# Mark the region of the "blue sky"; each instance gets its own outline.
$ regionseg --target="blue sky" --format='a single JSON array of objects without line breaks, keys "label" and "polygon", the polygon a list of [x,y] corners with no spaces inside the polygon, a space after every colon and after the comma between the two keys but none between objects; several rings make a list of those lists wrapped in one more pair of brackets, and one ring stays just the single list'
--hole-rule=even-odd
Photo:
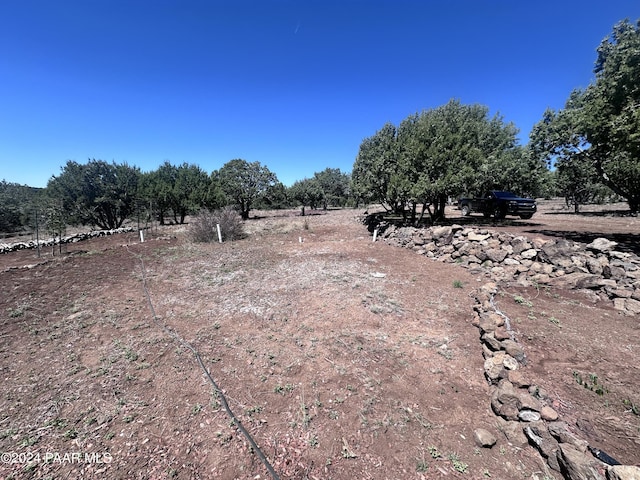
[{"label": "blue sky", "polygon": [[640,18],[639,0],[578,1],[458,0],[172,0],[0,0],[0,179],[43,188],[69,159],[84,163],[90,158],[134,164],[144,171],[154,170],[164,161],[197,164],[209,173],[235,157],[263,163],[286,185],[329,167],[350,172],[362,139],[372,135],[388,121],[397,124],[411,113],[437,107],[455,97],[464,103],[480,103],[519,127],[522,144],[547,107],[561,108],[572,89],[586,86],[592,79],[597,46],[619,20]]}]

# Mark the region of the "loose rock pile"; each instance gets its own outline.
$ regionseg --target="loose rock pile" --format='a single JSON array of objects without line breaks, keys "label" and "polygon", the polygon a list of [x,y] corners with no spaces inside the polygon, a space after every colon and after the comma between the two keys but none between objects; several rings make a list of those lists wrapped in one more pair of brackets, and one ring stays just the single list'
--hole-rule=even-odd
[{"label": "loose rock pile", "polygon": [[[51,247],[55,245],[61,244],[73,243],[93,238],[123,233],[133,232],[135,228],[129,227],[123,227],[121,228],[106,230],[99,230],[80,233],[60,238],[51,238],[39,241],[39,247]],[[38,247],[38,243],[34,240],[25,242],[5,243],[0,243],[0,254],[26,249],[34,249]]]},{"label": "loose rock pile", "polygon": [[[520,368],[527,363],[525,351],[515,339],[507,317],[495,307],[493,300],[501,283],[516,282],[524,286],[545,285],[582,290],[594,301],[613,301],[614,308],[626,315],[640,314],[640,259],[635,255],[615,250],[616,243],[601,237],[586,245],[566,240],[531,240],[525,237],[456,225],[422,229],[379,223],[378,237],[391,245],[409,248],[421,254],[442,262],[453,262],[487,274],[491,279],[476,292],[473,323],[479,330],[485,362],[484,371],[488,382],[492,385],[491,406],[497,417],[500,430],[513,445],[523,446],[529,444],[535,447],[551,468],[570,480],[587,479],[604,480],[606,466],[606,478],[625,480],[640,479],[640,468],[634,466],[608,465],[606,454],[591,448],[586,441],[575,436],[550,405],[544,389],[529,383]],[[479,447],[491,448],[496,443],[490,432],[478,428],[474,434]]]}]

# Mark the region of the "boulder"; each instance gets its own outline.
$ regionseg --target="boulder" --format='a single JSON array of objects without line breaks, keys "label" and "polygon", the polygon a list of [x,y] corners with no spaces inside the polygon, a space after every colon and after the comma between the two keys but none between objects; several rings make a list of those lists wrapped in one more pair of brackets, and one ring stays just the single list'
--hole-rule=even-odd
[{"label": "boulder", "polygon": [[487,430],[481,428],[477,428],[479,429],[474,430],[474,439],[476,444],[480,447],[487,448],[491,448],[496,444],[497,440],[493,434]]},{"label": "boulder", "polygon": [[600,471],[598,467],[598,462],[593,456],[583,453],[571,445],[567,444],[561,443],[557,453],[557,457],[561,472],[567,480],[605,480],[604,475]]},{"label": "boulder", "polygon": [[595,240],[586,246],[586,249],[593,251],[597,253],[605,253],[611,251],[614,247],[618,245],[617,242],[611,241],[605,238],[600,237],[595,239]]}]

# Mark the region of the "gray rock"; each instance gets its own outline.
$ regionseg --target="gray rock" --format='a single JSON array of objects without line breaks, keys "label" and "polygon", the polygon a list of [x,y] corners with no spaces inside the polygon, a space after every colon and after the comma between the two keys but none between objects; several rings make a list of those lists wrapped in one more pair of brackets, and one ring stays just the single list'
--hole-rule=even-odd
[{"label": "gray rock", "polygon": [[518,447],[522,447],[528,444],[527,438],[523,432],[522,426],[520,422],[516,421],[507,421],[502,418],[498,417],[497,426],[511,444]]},{"label": "gray rock", "polygon": [[636,466],[628,466],[618,465],[616,466],[611,466],[607,468],[607,480],[640,480],[640,467]]},{"label": "gray rock", "polygon": [[602,275],[603,269],[603,263],[596,259],[591,257],[588,257],[586,261],[586,267],[589,273],[591,273],[597,275]]},{"label": "gray rock", "polygon": [[493,411],[497,414],[508,420],[517,420],[520,407],[521,407],[520,399],[512,384],[508,380],[502,379],[499,383],[497,389],[492,393],[491,403]]},{"label": "gray rock", "polygon": [[586,246],[587,249],[598,253],[602,253],[611,251],[614,247],[618,245],[617,242],[611,241],[605,238],[597,238],[592,242]]},{"label": "gray rock", "polygon": [[525,250],[520,253],[520,256],[525,259],[533,259],[538,255],[538,251],[535,249],[527,249],[529,250]]},{"label": "gray rock", "polygon": [[506,353],[513,357],[520,362],[524,362],[525,358],[524,350],[518,343],[514,341],[509,339],[510,340],[504,340],[501,342],[501,346],[506,352]]},{"label": "gray rock", "polygon": [[502,346],[500,341],[496,340],[492,332],[487,332],[481,336],[481,341],[486,345],[492,350],[495,351],[500,351]]},{"label": "gray rock", "polygon": [[440,245],[449,244],[453,237],[453,231],[451,227],[447,226],[441,226],[439,227],[435,227],[431,229],[432,238],[435,240],[436,244]]},{"label": "gray rock", "polygon": [[485,374],[488,380],[493,383],[497,383],[498,380],[506,375],[505,369],[503,364],[504,358],[506,354],[503,352],[497,352],[494,356],[487,358],[484,363],[484,368]]},{"label": "gray rock", "polygon": [[569,444],[561,443],[557,453],[557,457],[561,472],[567,480],[605,480],[605,477],[597,470],[598,462],[593,456],[585,454]]},{"label": "gray rock", "polygon": [[476,443],[479,447],[487,448],[491,448],[496,444],[497,440],[495,436],[490,432],[481,428],[477,428],[479,429],[474,430],[474,439]]},{"label": "gray rock", "polygon": [[564,422],[548,422],[547,427],[549,432],[558,442],[570,444],[577,448],[580,451],[584,453],[587,452],[588,442],[579,438],[568,429],[568,425]]},{"label": "gray rock", "polygon": [[480,242],[488,239],[491,236],[488,234],[482,234],[471,231],[468,235],[467,238],[471,241]]},{"label": "gray rock", "polygon": [[540,412],[542,410],[542,406],[539,400],[532,395],[526,391],[519,391],[518,394],[520,402],[520,408],[522,409],[531,410],[536,412]]},{"label": "gray rock", "polygon": [[508,370],[512,370],[510,371],[516,370],[519,368],[519,364],[516,359],[507,354],[505,354],[503,360],[503,366]]},{"label": "gray rock", "polygon": [[543,261],[549,263],[554,263],[568,259],[576,250],[575,244],[565,239],[562,239],[548,242],[543,245],[538,253],[539,258]]},{"label": "gray rock", "polygon": [[503,261],[506,257],[508,253],[506,250],[499,248],[492,248],[494,249],[490,249],[486,250],[486,254],[488,259],[494,262],[499,263]]},{"label": "gray rock", "polygon": [[605,285],[601,276],[582,272],[576,272],[553,278],[548,281],[549,285],[561,288],[573,289],[588,288],[598,288]]},{"label": "gray rock", "polygon": [[551,436],[546,427],[545,422],[537,421],[526,426],[523,430],[531,444],[535,446],[544,458],[557,457],[558,442]]},{"label": "gray rock", "polygon": [[520,410],[518,414],[518,418],[523,421],[526,422],[536,422],[540,420],[541,418],[540,414],[541,413],[530,410]]},{"label": "gray rock", "polygon": [[624,305],[626,310],[634,314],[640,314],[640,301],[636,300],[632,298],[626,298],[625,301]]},{"label": "gray rock", "polygon": [[517,255],[526,250],[531,249],[531,245],[526,238],[522,237],[514,237],[511,241],[511,245],[513,253]]}]

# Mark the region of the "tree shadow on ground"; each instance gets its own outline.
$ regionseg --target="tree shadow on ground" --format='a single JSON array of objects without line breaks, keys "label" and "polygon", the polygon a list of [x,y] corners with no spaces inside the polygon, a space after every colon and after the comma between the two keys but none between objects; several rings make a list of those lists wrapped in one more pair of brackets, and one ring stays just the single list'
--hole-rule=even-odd
[{"label": "tree shadow on ground", "polygon": [[417,223],[411,222],[410,218],[404,218],[400,215],[381,212],[366,214],[363,218],[363,223],[368,226],[368,230],[372,232],[381,225],[384,225],[383,231],[390,225],[397,227],[408,227],[425,228],[441,226],[448,226],[459,225],[464,227],[483,228],[489,229],[502,226],[535,227],[542,227],[544,224],[529,220],[505,218],[506,219],[496,219],[492,217],[475,216],[455,217],[446,218],[433,222],[428,217]]},{"label": "tree shadow on ground", "polygon": [[573,216],[596,217],[633,217],[638,215],[632,214],[630,210],[602,210],[604,211],[584,212],[563,211],[557,212],[545,212],[544,215],[568,215]]}]

